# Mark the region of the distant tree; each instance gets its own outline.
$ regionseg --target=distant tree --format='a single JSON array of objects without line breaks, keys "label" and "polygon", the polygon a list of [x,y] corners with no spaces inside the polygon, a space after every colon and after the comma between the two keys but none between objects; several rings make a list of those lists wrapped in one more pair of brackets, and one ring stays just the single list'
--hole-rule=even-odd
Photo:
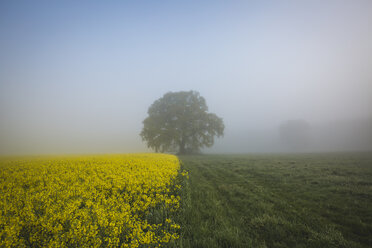
[{"label": "distant tree", "polygon": [[280,125],[279,129],[280,137],[283,143],[284,143],[290,148],[296,150],[300,150],[307,147],[309,143],[310,129],[310,125],[304,120],[289,120]]},{"label": "distant tree", "polygon": [[200,152],[201,147],[211,147],[214,143],[214,136],[218,137],[223,136],[224,126],[222,119],[215,114],[207,112],[208,110],[205,99],[196,91],[183,91],[179,92],[171,92],[167,93],[161,98],[155,101],[148,109],[148,116],[143,122],[143,128],[140,134],[143,140],[147,142],[147,146],[153,149],[157,152],[178,152],[179,154],[194,153]]}]

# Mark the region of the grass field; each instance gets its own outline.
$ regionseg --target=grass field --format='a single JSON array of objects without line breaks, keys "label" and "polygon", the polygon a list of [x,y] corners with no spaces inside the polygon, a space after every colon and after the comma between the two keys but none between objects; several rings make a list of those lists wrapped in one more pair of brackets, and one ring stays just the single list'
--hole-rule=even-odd
[{"label": "grass field", "polygon": [[[263,155],[215,155],[181,156],[181,171],[177,157],[159,154],[115,155],[78,157],[44,157],[5,159],[0,160],[0,247],[193,247],[357,247],[372,247],[372,153],[343,154]],[[189,174],[182,172],[184,168]]]},{"label": "grass field", "polygon": [[179,157],[183,163],[183,168],[189,171],[190,179],[184,186],[183,213],[181,217],[182,235],[180,242],[180,247],[372,247],[372,154],[360,153],[358,154],[317,154],[295,155],[208,155]]}]

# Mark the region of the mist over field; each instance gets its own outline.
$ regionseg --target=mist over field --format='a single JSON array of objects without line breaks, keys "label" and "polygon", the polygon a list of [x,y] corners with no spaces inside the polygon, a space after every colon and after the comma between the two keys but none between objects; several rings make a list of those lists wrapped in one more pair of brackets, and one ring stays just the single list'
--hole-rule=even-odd
[{"label": "mist over field", "polygon": [[207,153],[362,151],[372,150],[372,1],[295,1],[206,1],[202,2],[147,1],[131,3],[116,1],[51,2],[47,1],[0,1],[0,154],[81,153],[122,153],[150,151],[139,135],[150,104],[168,92],[196,90],[205,98],[210,111],[223,118],[225,129],[225,137],[216,139],[214,147],[202,150]]}]

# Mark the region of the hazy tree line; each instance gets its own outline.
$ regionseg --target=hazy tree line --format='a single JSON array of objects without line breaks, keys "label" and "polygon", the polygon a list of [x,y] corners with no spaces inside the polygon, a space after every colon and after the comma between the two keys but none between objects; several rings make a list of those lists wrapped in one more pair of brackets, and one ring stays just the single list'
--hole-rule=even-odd
[{"label": "hazy tree line", "polygon": [[341,120],[325,122],[314,122],[295,119],[284,121],[279,125],[265,128],[250,127],[230,127],[226,124],[225,137],[217,141],[213,149],[208,150],[207,152],[230,153],[249,153],[262,152],[266,153],[277,152],[321,152],[344,151],[372,151],[372,118],[367,118],[363,119],[357,119]]},{"label": "hazy tree line", "polygon": [[291,150],[298,151],[337,151],[372,150],[372,118],[368,119],[350,120],[342,120],[323,123],[310,123],[304,120],[290,120],[285,122],[280,125],[279,130],[280,140],[282,144]]}]

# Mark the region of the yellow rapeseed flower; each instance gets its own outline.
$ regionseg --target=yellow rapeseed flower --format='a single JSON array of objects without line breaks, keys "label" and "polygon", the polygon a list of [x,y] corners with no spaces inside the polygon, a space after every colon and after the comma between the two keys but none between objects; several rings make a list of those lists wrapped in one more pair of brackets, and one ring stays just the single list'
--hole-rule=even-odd
[{"label": "yellow rapeseed flower", "polygon": [[[157,247],[172,240],[178,239],[179,225],[171,221],[168,217],[172,217],[180,206],[180,198],[176,193],[180,187],[175,180],[180,172],[180,166],[178,158],[172,155],[158,154],[130,154],[126,155],[77,156],[59,157],[5,158],[0,159],[0,247],[23,247],[27,246],[50,247],[141,247],[146,246]],[[170,228],[163,223],[172,223]],[[182,172],[182,176],[188,176],[186,172]]]}]

